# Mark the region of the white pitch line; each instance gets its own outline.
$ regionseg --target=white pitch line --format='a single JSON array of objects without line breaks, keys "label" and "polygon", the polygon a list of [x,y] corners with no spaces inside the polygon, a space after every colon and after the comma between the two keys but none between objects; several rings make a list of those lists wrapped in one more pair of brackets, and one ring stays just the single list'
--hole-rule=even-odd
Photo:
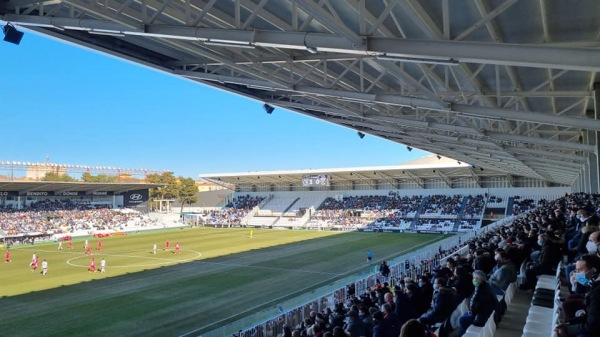
[{"label": "white pitch line", "polygon": [[181,250],[184,251],[193,252],[197,254],[196,256],[191,258],[185,259],[178,259],[178,260],[163,258],[156,257],[136,256],[116,254],[107,254],[89,255],[74,257],[66,261],[68,265],[76,267],[88,267],[88,265],[83,265],[75,264],[70,261],[83,258],[98,257],[119,257],[139,259],[140,258],[144,259],[159,260],[163,260],[166,262],[155,263],[141,264],[119,265],[111,265],[110,268],[120,268],[141,267],[161,265],[165,265],[173,263],[178,263],[194,261],[202,255],[201,253],[196,251],[190,250]]}]

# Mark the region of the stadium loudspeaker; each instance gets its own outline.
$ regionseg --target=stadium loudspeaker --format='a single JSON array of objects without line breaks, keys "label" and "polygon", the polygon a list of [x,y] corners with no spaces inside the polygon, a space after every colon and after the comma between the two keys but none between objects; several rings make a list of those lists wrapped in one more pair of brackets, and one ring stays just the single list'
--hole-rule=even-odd
[{"label": "stadium loudspeaker", "polygon": [[263,105],[263,109],[269,114],[272,114],[273,110],[274,112],[274,107],[270,106],[270,105],[266,103]]},{"label": "stadium loudspeaker", "polygon": [[363,139],[365,136],[365,134],[359,131],[358,133],[357,133],[360,138]]},{"label": "stadium loudspeaker", "polygon": [[19,31],[13,26],[9,24],[6,24],[3,28],[4,36],[5,34],[4,41],[19,45],[24,34],[24,33]]}]

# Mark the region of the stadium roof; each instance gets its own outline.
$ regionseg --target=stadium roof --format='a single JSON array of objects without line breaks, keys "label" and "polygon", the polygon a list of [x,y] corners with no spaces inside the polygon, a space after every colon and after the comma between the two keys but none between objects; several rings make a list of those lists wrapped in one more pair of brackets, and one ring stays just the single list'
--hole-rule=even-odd
[{"label": "stadium roof", "polygon": [[98,183],[76,182],[72,182],[28,181],[0,181],[0,191],[4,191],[19,192],[19,194],[24,194],[27,192],[37,191],[54,192],[85,192],[87,193],[103,191],[118,193],[135,190],[148,189],[153,187],[162,186],[161,184],[133,183]]},{"label": "stadium roof", "polygon": [[283,183],[291,183],[299,185],[304,175],[328,175],[331,181],[340,182],[369,182],[374,179],[390,182],[390,185],[394,185],[396,180],[411,180],[421,185],[423,180],[432,178],[445,180],[448,186],[452,185],[451,180],[459,178],[467,178],[479,181],[480,177],[501,176],[507,175],[500,171],[480,168],[444,157],[429,156],[409,162],[400,165],[344,168],[314,169],[297,170],[263,171],[228,173],[199,174],[200,178],[215,182],[237,185]]},{"label": "stadium roof", "polygon": [[600,69],[600,44],[598,40],[600,4],[598,0],[560,1],[475,0],[471,1],[417,0],[357,1],[333,0],[244,0],[226,1],[204,0],[177,1],[135,0],[90,1],[76,0],[43,1],[37,0],[9,0],[0,2],[0,19],[177,75],[355,130],[485,168],[562,184],[573,184],[584,172],[591,173],[596,190],[598,184],[597,133],[600,129],[600,122],[597,118],[600,88],[595,75]]}]

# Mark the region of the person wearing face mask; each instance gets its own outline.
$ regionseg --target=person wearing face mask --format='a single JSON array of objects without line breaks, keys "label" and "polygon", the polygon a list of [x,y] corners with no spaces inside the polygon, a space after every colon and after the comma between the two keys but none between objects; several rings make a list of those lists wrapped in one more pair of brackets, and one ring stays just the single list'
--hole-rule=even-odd
[{"label": "person wearing face mask", "polygon": [[432,301],[432,305],[430,309],[418,319],[422,323],[428,326],[445,321],[451,314],[455,307],[455,290],[446,286],[446,279],[439,277],[435,279],[433,286],[435,293]]},{"label": "person wearing face mask", "polygon": [[490,285],[494,290],[496,294],[503,295],[506,290],[511,283],[515,281],[517,277],[517,271],[516,267],[510,260],[508,254],[504,251],[498,251],[495,256],[495,260],[498,267],[495,271],[491,276],[489,280]]},{"label": "person wearing face mask", "polygon": [[[600,257],[600,252],[598,252],[598,245],[600,245],[600,231],[596,231],[592,233],[589,233],[586,237],[585,252],[582,254],[576,256],[573,261],[575,261],[585,254],[596,254]],[[577,291],[578,285],[572,282],[571,277],[567,277],[567,287],[570,289],[571,293],[582,293],[579,291]],[[571,275],[575,268],[575,263],[570,263],[565,266],[565,275]]]},{"label": "person wearing face mask", "polygon": [[498,302],[497,298],[487,281],[486,274],[480,270],[473,271],[473,277],[472,282],[475,287],[475,290],[469,304],[469,310],[459,318],[459,337],[463,336],[470,325],[474,325],[479,327],[483,327],[493,311],[497,308]]},{"label": "person wearing face mask", "polygon": [[558,337],[590,337],[598,335],[598,327],[600,327],[600,257],[590,254],[583,257],[576,262],[576,272],[575,281],[589,288],[585,295],[585,309],[574,319],[565,324],[558,325],[555,330]]},{"label": "person wearing face mask", "polygon": [[359,305],[359,318],[363,320],[363,324],[365,327],[365,336],[369,337],[372,336],[373,320],[373,319],[370,313],[369,307],[365,305],[361,305],[360,307]]},{"label": "person wearing face mask", "polygon": [[596,231],[592,233],[591,233],[588,239],[588,241],[586,245],[586,249],[589,255],[590,254],[595,254],[600,257],[600,231]]},{"label": "person wearing face mask", "polygon": [[427,305],[425,310],[429,309],[429,305],[432,303],[434,289],[432,284],[427,276],[423,275],[419,277],[418,284],[419,287],[422,295],[422,299]]},{"label": "person wearing face mask", "polygon": [[526,271],[526,282],[520,286],[520,290],[526,290],[533,289],[537,281],[537,275],[547,274],[551,275],[554,274],[553,268],[557,266],[558,262],[562,259],[562,254],[559,246],[550,239],[548,235],[544,234],[540,234],[538,237],[538,243],[541,247],[541,249],[537,263],[530,266]]},{"label": "person wearing face mask", "polygon": [[[583,229],[588,226],[597,226],[599,218],[595,214],[593,215],[588,211],[584,209],[577,210],[577,215],[578,223],[575,229],[574,235],[571,239],[566,242],[568,242],[567,246],[570,251],[576,251],[581,240],[584,233]],[[569,237],[567,234],[567,238]]]},{"label": "person wearing face mask", "polygon": [[426,312],[429,307],[430,303],[426,303],[423,298],[420,290],[416,283],[408,283],[406,286],[405,292],[408,298],[408,303],[410,307],[415,309],[410,311],[415,315],[408,317],[408,319],[413,318],[417,318],[425,312]]},{"label": "person wearing face mask", "polygon": [[456,294],[455,305],[457,306],[466,298],[470,297],[474,290],[474,286],[473,286],[470,272],[462,266],[455,267],[454,275],[450,283],[451,287],[456,290]]},{"label": "person wearing face mask", "polygon": [[575,254],[579,256],[583,255],[588,253],[586,245],[589,241],[589,237],[593,232],[598,230],[598,219],[594,217],[590,217],[590,218],[586,223],[580,230],[579,241],[575,249]]},{"label": "person wearing face mask", "polygon": [[[576,281],[576,263],[573,263],[566,266],[566,275],[570,275],[567,278],[567,283],[571,293],[563,302],[562,306],[563,312],[563,316],[568,319],[575,317],[575,313],[580,309],[583,309],[585,294],[590,288],[581,284]],[[586,247],[589,254],[594,255],[600,258],[600,252],[597,247],[600,245],[600,231],[596,231],[590,235],[588,243]]]}]

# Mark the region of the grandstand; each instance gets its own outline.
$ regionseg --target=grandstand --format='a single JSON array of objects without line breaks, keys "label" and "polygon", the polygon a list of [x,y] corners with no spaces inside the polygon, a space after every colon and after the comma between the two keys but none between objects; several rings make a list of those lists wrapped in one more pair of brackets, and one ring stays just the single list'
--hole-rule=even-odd
[{"label": "grandstand", "polygon": [[[446,240],[413,253],[390,261],[394,283],[401,279],[431,273],[452,254],[470,251],[462,244],[476,235],[486,235],[539,207],[547,207],[570,191],[568,186],[535,187],[536,181],[530,180],[532,186],[505,188],[501,180],[497,186],[491,184],[477,188],[464,187],[472,183],[461,178],[473,168],[456,164],[444,178],[459,182],[455,188],[414,188],[411,184],[419,181],[431,186],[443,183],[427,176],[431,172],[448,170],[449,163],[440,163],[430,157],[431,166],[416,168],[409,163],[395,167],[348,168],[318,171],[319,175],[327,176],[339,185],[312,187],[301,186],[305,172],[283,171],[246,174],[213,175],[202,178],[228,184],[238,180],[243,181],[231,195],[215,194],[210,200],[222,204],[203,207],[193,206],[185,210],[202,221],[193,224],[214,227],[239,227],[304,230],[311,229],[341,231],[403,233],[456,234]],[[177,213],[146,214],[147,206],[132,205],[144,211],[123,212],[129,195],[155,186],[135,184],[105,184],[13,182],[4,182],[0,212],[5,243],[12,245],[22,244],[29,238],[59,240],[63,237],[111,234],[161,228],[182,226]],[[247,328],[244,337],[261,326],[265,329],[267,325],[276,330],[283,328],[277,317],[261,322],[230,323],[212,331],[205,331],[207,336],[217,336],[230,329]],[[366,276],[356,275],[357,280],[350,284],[355,293],[362,293],[375,285],[378,273]],[[307,313],[297,307],[285,315],[289,325]],[[365,181],[362,177],[375,171],[379,175],[391,177],[385,181]],[[335,298],[351,298],[345,289],[333,292]],[[284,188],[279,188],[270,182],[285,176]],[[34,220],[40,216],[41,211],[49,220],[42,225]],[[518,301],[528,300],[526,294],[517,293],[515,297]],[[320,298],[318,308],[324,309],[329,302]],[[354,186],[354,189],[343,189],[344,186]],[[22,223],[22,216],[31,219]],[[484,176],[480,176],[480,181],[489,180]],[[317,292],[330,291],[328,287]],[[258,325],[248,328],[248,323]]]},{"label": "grandstand", "polygon": [[[244,207],[248,213],[239,217],[239,222],[228,223],[232,226],[329,229],[339,229],[454,233],[474,230],[507,216],[517,215],[535,207],[543,200],[553,200],[570,191],[567,186],[540,187],[540,181],[526,177],[510,178],[512,182],[518,181],[522,186],[505,187],[509,179],[492,170],[475,172],[471,166],[432,156],[396,166],[334,169],[215,174],[204,174],[199,177],[219,184],[236,185],[233,197],[256,198],[265,201],[251,209]],[[308,175],[327,176],[328,184],[320,186],[303,186],[303,179]]]},{"label": "grandstand", "polygon": [[174,224],[172,215],[164,215],[158,218],[148,218],[149,189],[161,184],[132,183],[103,183],[19,181],[0,181],[0,216],[0,238],[5,241],[23,241],[33,239],[59,239],[65,236],[81,236],[108,233],[134,231],[152,228],[163,228]]}]

